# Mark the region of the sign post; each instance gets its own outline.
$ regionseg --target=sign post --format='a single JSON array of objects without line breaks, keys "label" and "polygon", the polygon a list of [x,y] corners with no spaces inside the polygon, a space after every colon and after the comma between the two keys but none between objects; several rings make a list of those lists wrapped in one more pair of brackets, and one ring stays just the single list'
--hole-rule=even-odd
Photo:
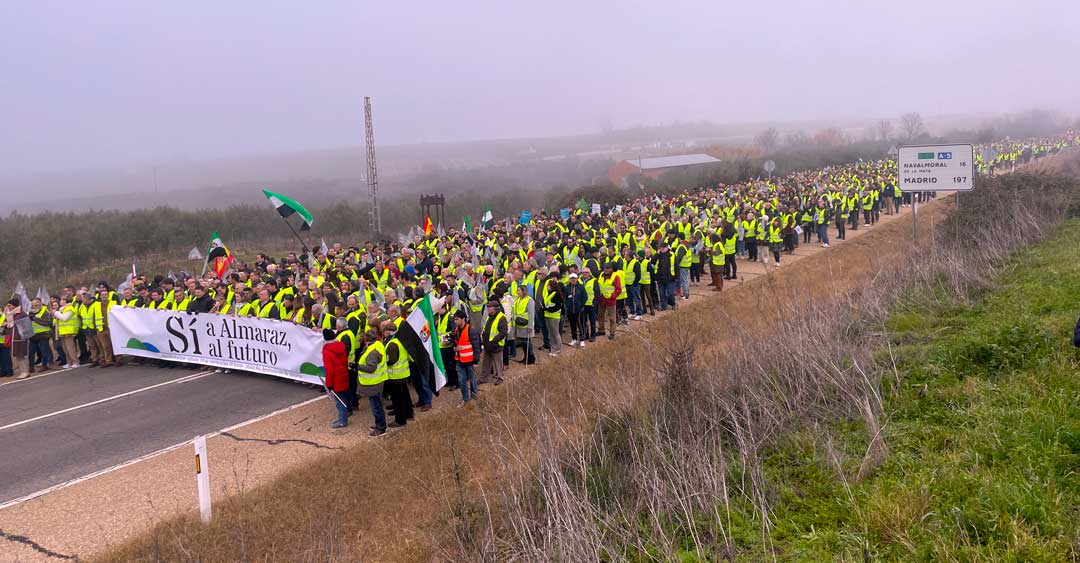
[{"label": "sign post", "polygon": [[206,441],[204,436],[198,436],[194,438],[195,460],[195,466],[197,482],[198,500],[201,519],[203,523],[210,523],[212,515],[211,508],[211,498],[206,445]]},{"label": "sign post", "polygon": [[[956,145],[912,145],[899,147],[897,155],[897,179],[902,192],[972,191],[973,187],[974,167],[974,153],[972,144],[960,144]],[[917,202],[914,192],[912,198],[913,242],[917,242]]]}]

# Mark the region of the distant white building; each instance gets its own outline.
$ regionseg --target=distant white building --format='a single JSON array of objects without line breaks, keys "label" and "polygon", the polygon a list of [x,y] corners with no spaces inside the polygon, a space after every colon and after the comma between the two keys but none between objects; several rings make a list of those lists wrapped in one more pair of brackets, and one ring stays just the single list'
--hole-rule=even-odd
[{"label": "distant white building", "polygon": [[721,162],[720,160],[705,154],[680,155],[623,160],[610,167],[607,174],[613,184],[625,187],[626,178],[638,173],[655,178],[669,171],[691,169]]}]

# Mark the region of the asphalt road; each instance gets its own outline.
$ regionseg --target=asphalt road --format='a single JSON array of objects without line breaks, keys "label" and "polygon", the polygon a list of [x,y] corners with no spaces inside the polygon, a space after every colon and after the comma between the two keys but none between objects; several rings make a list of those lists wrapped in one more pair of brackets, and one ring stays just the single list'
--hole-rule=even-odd
[{"label": "asphalt road", "polygon": [[219,374],[203,371],[136,366],[99,369],[85,367],[14,382],[10,377],[0,380],[0,504],[162,449],[321,395],[324,390],[273,377],[242,373]]}]

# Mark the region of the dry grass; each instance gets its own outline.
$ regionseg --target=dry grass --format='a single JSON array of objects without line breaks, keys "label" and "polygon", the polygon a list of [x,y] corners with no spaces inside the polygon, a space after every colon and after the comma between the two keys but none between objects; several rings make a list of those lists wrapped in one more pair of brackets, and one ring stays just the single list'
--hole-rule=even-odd
[{"label": "dry grass", "polygon": [[761,516],[761,556],[769,557],[771,489],[761,470],[761,459],[777,439],[791,429],[841,417],[864,419],[869,438],[865,455],[852,459],[833,449],[839,478],[864,478],[888,451],[880,437],[888,425],[881,412],[881,381],[889,376],[889,360],[869,356],[866,341],[884,342],[883,307],[901,296],[900,283],[921,283],[928,291],[973,291],[987,283],[985,267],[1012,247],[1040,236],[1046,227],[1035,213],[1013,217],[1018,227],[967,261],[939,239],[954,224],[942,225],[952,204],[942,200],[919,209],[922,232],[930,232],[916,261],[908,244],[910,225],[895,221],[833,250],[651,323],[617,340],[536,368],[498,388],[486,388],[478,413],[456,409],[422,420],[409,430],[320,459],[271,483],[231,498],[205,527],[193,515],[168,521],[102,557],[99,561],[578,561],[620,558],[623,553],[656,553],[662,560],[675,552],[677,536],[688,535],[698,555],[731,553],[728,531],[732,503],[749,503]]},{"label": "dry grass", "polygon": [[[468,538],[482,533],[492,538],[479,546],[452,538],[443,545],[447,559],[469,561],[681,560],[685,555],[699,560],[736,555],[738,550],[731,538],[731,512],[752,513],[760,526],[759,555],[763,560],[777,557],[770,540],[775,486],[762,468],[781,440],[808,431],[843,485],[867,479],[888,455],[882,395],[900,383],[885,323],[889,311],[909,299],[972,298],[988,287],[997,266],[1014,250],[1038,240],[1064,219],[1077,194],[1075,184],[1046,176],[1021,175],[1004,178],[971,199],[970,208],[950,218],[916,254],[886,253],[884,265],[868,280],[866,269],[848,269],[842,278],[810,278],[835,282],[830,289],[808,282],[794,290],[781,275],[738,303],[709,304],[679,318],[664,336],[643,345],[647,357],[621,371],[631,385],[650,380],[661,382],[656,398],[602,421],[585,439],[560,449],[565,433],[556,406],[541,398],[532,407],[532,419],[541,420],[539,437],[515,433],[493,437],[493,450],[504,451],[502,473],[512,476],[498,492],[493,523],[468,530]],[[915,491],[892,507],[868,507],[874,516],[856,515],[863,528],[894,539],[924,513],[929,499]],[[867,434],[855,443],[836,444],[826,427],[837,421],[862,419]],[[979,222],[979,217],[998,217],[999,223]],[[862,456],[845,455],[860,444]],[[713,316],[696,323],[696,314]],[[578,418],[588,418],[589,411],[581,409]],[[602,404],[607,392],[597,390]]]}]

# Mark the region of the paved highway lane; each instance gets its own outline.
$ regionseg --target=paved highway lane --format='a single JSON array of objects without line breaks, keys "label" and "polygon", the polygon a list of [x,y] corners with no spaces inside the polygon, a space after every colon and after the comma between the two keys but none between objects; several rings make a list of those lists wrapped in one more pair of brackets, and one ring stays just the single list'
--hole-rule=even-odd
[{"label": "paved highway lane", "polygon": [[82,368],[44,376],[0,388],[0,504],[188,440],[197,435],[210,433],[323,394],[323,390],[268,376],[242,373],[223,374],[151,367],[133,366],[101,369]]},{"label": "paved highway lane", "polygon": [[154,367],[130,366],[132,367],[99,369],[86,367],[43,374],[24,380],[3,379],[5,384],[0,385],[0,428],[23,421],[110,397],[194,375],[205,370],[173,369],[161,369]]}]

